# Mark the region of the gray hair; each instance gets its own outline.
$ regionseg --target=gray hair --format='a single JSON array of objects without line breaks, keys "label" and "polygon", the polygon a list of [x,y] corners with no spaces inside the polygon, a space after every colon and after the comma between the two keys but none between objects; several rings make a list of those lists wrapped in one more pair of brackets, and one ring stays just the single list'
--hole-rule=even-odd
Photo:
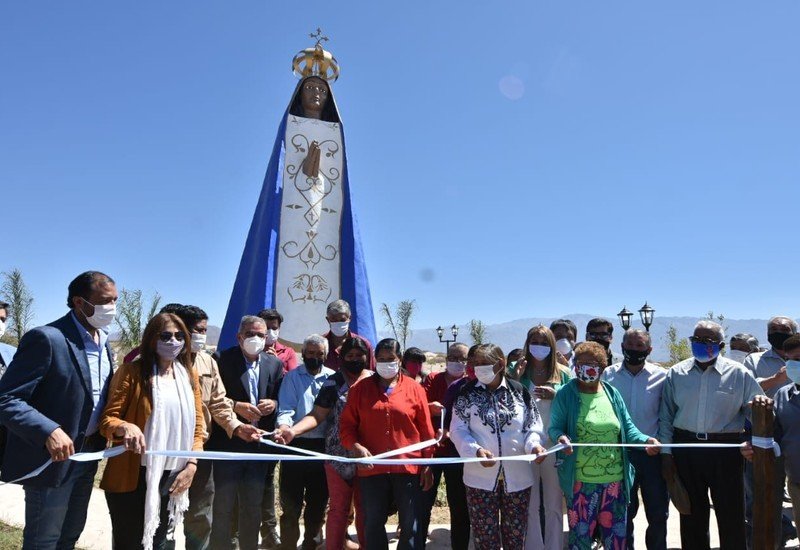
[{"label": "gray hair", "polygon": [[759,342],[757,338],[752,335],[748,333],[738,333],[731,337],[730,343],[732,345],[734,341],[741,342],[745,343],[749,348],[751,353],[757,352],[759,349]]},{"label": "gray hair", "polygon": [[720,341],[725,341],[725,335],[723,327],[719,324],[713,321],[706,319],[704,319],[697,322],[695,326],[694,331],[698,329],[708,329],[714,331],[718,336]]},{"label": "gray hair", "polygon": [[238,333],[243,334],[249,326],[256,324],[260,324],[266,326],[265,321],[261,318],[257,316],[251,315],[246,315],[241,318]]},{"label": "gray hair", "polygon": [[772,325],[777,322],[781,322],[785,321],[789,323],[794,334],[798,333],[798,326],[797,322],[793,319],[787,316],[775,316],[770,319],[768,323],[768,327]]},{"label": "gray hair", "polygon": [[622,343],[623,345],[629,337],[640,336],[644,338],[648,346],[648,347],[652,345],[651,336],[649,332],[645,330],[637,328],[630,328],[625,331],[623,336]]},{"label": "gray hair", "polygon": [[351,317],[351,311],[349,303],[344,300],[341,299],[331,302],[327,307],[326,313],[329,317],[330,315],[345,314]]},{"label": "gray hair", "polygon": [[324,349],[325,355],[327,356],[329,349],[329,344],[327,339],[322,336],[318,334],[312,334],[307,336],[303,342],[302,347],[301,353],[304,353],[309,345],[322,345]]}]

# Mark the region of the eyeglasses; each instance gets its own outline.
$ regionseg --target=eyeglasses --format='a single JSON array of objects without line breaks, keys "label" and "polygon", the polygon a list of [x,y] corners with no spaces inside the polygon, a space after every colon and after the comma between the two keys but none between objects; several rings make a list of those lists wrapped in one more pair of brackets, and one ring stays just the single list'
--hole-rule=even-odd
[{"label": "eyeglasses", "polygon": [[592,339],[599,339],[606,340],[612,338],[611,334],[603,332],[590,332],[586,335]]},{"label": "eyeglasses", "polygon": [[702,344],[709,345],[717,344],[722,343],[718,340],[716,340],[709,338],[703,338],[692,336],[688,339],[693,343],[700,343]]},{"label": "eyeglasses", "polygon": [[184,332],[174,332],[164,331],[159,334],[159,340],[166,343],[172,340],[173,338],[180,342],[184,341],[185,337]]}]

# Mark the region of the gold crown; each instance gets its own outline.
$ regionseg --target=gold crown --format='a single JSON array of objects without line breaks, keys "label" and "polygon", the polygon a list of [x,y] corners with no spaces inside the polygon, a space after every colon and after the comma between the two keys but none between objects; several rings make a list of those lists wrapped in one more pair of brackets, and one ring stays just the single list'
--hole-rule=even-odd
[{"label": "gold crown", "polygon": [[314,76],[321,78],[329,82],[333,82],[337,80],[339,76],[340,70],[339,64],[332,54],[322,48],[321,43],[328,41],[328,37],[322,35],[322,31],[319,27],[316,32],[309,35],[311,38],[316,39],[316,43],[314,47],[305,49],[300,52],[293,58],[292,65],[293,73],[300,78],[304,78]]}]

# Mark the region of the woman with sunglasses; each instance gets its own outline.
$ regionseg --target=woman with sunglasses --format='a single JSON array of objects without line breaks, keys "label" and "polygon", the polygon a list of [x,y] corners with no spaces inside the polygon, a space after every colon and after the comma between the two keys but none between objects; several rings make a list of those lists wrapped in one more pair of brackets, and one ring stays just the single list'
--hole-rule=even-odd
[{"label": "woman with sunglasses", "polygon": [[653,456],[660,452],[658,440],[647,436],[637,429],[630,417],[622,396],[614,387],[599,378],[607,364],[607,352],[603,346],[595,342],[582,342],[574,350],[574,361],[576,376],[557,392],[552,404],[549,439],[568,446],[558,455],[563,460],[558,469],[560,484],[566,500],[569,525],[569,549],[592,549],[594,529],[599,528],[603,548],[626,548],[627,510],[630,489],[633,482],[633,471],[626,448],[613,446],[579,447],[575,453],[569,443],[616,444],[620,443],[647,444],[646,453]]},{"label": "woman with sunglasses", "polygon": [[[524,348],[524,358],[519,361],[522,371],[520,382],[530,391],[542,417],[542,444],[549,448],[552,444],[546,434],[550,424],[551,406],[557,391],[570,380],[570,372],[558,363],[555,337],[550,329],[539,324],[528,331]],[[555,455],[549,455],[541,464],[532,464],[534,479],[529,511],[528,532],[526,547],[530,549],[559,550],[563,549],[563,498],[555,465]],[[544,533],[540,519],[540,504],[544,510]],[[541,495],[539,490],[541,482]]]},{"label": "woman with sunglasses", "polygon": [[99,432],[113,443],[124,445],[129,452],[109,459],[100,485],[105,491],[112,524],[113,545],[116,550],[165,548],[168,520],[179,523],[188,505],[188,493],[197,465],[197,460],[143,454],[148,450],[202,450],[205,430],[198,377],[191,359],[191,336],[179,316],[163,313],[152,318],[144,330],[139,358],[120,367],[113,376],[109,390],[108,401],[100,421]]}]

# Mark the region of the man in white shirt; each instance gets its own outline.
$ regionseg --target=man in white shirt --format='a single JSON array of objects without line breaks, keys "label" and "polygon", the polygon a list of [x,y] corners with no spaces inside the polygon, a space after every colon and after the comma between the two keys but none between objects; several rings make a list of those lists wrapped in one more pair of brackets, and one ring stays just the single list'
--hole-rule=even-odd
[{"label": "man in white shirt", "polygon": [[[622,345],[624,360],[605,369],[600,378],[609,383],[619,391],[637,428],[650,437],[658,437],[658,417],[663,386],[666,376],[666,369],[645,360],[652,351],[650,333],[640,329],[628,329],[623,336]],[[635,470],[634,483],[630,491],[631,498],[628,507],[627,536],[627,548],[632,550],[634,546],[633,520],[638,512],[639,504],[638,493],[641,489],[648,525],[645,538],[647,550],[667,550],[667,522],[669,507],[669,498],[665,481],[661,475],[661,459],[659,455],[650,456],[642,449],[629,449],[628,457]]]}]

